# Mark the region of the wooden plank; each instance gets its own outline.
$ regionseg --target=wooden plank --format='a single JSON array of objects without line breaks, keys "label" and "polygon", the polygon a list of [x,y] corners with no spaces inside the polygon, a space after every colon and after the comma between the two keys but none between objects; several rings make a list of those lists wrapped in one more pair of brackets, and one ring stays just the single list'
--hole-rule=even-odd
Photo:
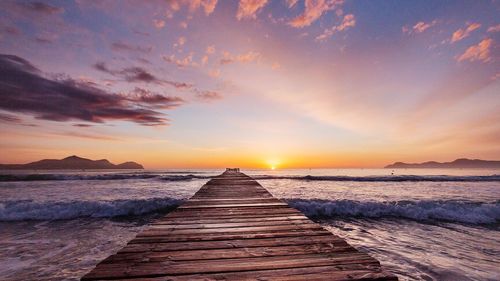
[{"label": "wooden plank", "polygon": [[276,246],[305,245],[327,243],[339,246],[349,245],[342,239],[328,234],[320,236],[311,236],[306,239],[303,237],[280,237],[249,239],[222,240],[208,241],[195,241],[181,242],[159,243],[148,243],[136,244],[130,243],[119,251],[125,253],[131,252],[166,251],[184,250],[217,249],[248,248],[257,247]]},{"label": "wooden plank", "polygon": [[383,271],[378,261],[366,254],[357,251],[342,239],[332,234],[307,218],[301,213],[274,197],[264,188],[250,177],[238,172],[230,171],[215,177],[208,181],[193,197],[180,207],[156,221],[139,234],[117,253],[107,258],[96,266],[91,272],[84,276],[81,280],[258,280],[397,280],[394,276]]}]

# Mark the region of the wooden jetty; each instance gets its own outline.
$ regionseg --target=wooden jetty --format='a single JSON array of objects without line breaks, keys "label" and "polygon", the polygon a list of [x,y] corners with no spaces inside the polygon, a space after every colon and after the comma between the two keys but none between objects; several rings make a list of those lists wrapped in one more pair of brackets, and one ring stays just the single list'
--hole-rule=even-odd
[{"label": "wooden jetty", "polygon": [[185,280],[378,280],[398,280],[395,276],[383,271],[378,261],[366,254],[358,251],[341,239],[310,220],[301,213],[274,197],[256,181],[234,168],[229,170],[207,182],[194,196],[179,207],[154,223],[138,235],[117,253],[107,258],[100,263],[89,273],[84,276],[81,280],[132,280],[136,281]]}]

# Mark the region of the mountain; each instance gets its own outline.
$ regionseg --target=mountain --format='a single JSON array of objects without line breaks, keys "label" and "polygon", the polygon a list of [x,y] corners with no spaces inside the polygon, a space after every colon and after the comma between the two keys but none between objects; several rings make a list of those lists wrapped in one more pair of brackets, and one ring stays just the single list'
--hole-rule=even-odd
[{"label": "mountain", "polygon": [[489,168],[491,169],[496,168],[500,168],[500,161],[496,161],[475,159],[471,159],[461,158],[462,159],[457,159],[451,162],[440,162],[432,161],[420,163],[410,163],[396,162],[393,164],[385,166],[384,168]]},{"label": "mountain", "polygon": [[20,169],[39,170],[69,169],[137,169],[144,169],[143,165],[133,162],[127,162],[120,164],[116,165],[112,163],[105,159],[97,160],[92,160],[75,156],[70,156],[63,159],[45,159],[38,161],[25,164],[0,164],[0,169]]}]

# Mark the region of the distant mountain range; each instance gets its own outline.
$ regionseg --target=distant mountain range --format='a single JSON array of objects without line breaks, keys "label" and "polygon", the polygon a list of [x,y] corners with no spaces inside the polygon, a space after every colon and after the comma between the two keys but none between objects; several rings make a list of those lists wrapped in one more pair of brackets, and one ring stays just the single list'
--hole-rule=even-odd
[{"label": "distant mountain range", "polygon": [[135,162],[127,162],[116,165],[112,163],[105,159],[97,160],[92,160],[75,156],[70,156],[63,159],[45,159],[38,161],[25,164],[0,164],[0,169],[34,170],[44,170],[67,169],[79,169],[77,170],[86,169],[144,169],[143,166]]},{"label": "distant mountain range", "polygon": [[475,159],[470,159],[460,158],[462,159],[457,159],[451,162],[440,162],[432,161],[420,163],[409,163],[397,162],[393,164],[385,166],[385,168],[500,168],[500,161],[495,161]]}]

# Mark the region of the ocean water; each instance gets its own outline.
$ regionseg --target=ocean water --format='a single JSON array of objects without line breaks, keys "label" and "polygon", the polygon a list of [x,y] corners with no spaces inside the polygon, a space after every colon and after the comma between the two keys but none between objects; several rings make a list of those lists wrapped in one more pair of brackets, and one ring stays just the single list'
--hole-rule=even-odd
[{"label": "ocean water", "polygon": [[[283,199],[335,234],[344,238],[355,247],[376,257],[386,269],[398,275],[401,280],[500,280],[500,170],[435,170],[340,169],[314,170],[243,170],[253,176],[276,197]],[[193,194],[212,176],[219,174],[223,170],[161,170],[123,171],[2,171],[0,175],[0,280],[78,280],[101,260],[121,248],[151,221],[173,209]]]}]

